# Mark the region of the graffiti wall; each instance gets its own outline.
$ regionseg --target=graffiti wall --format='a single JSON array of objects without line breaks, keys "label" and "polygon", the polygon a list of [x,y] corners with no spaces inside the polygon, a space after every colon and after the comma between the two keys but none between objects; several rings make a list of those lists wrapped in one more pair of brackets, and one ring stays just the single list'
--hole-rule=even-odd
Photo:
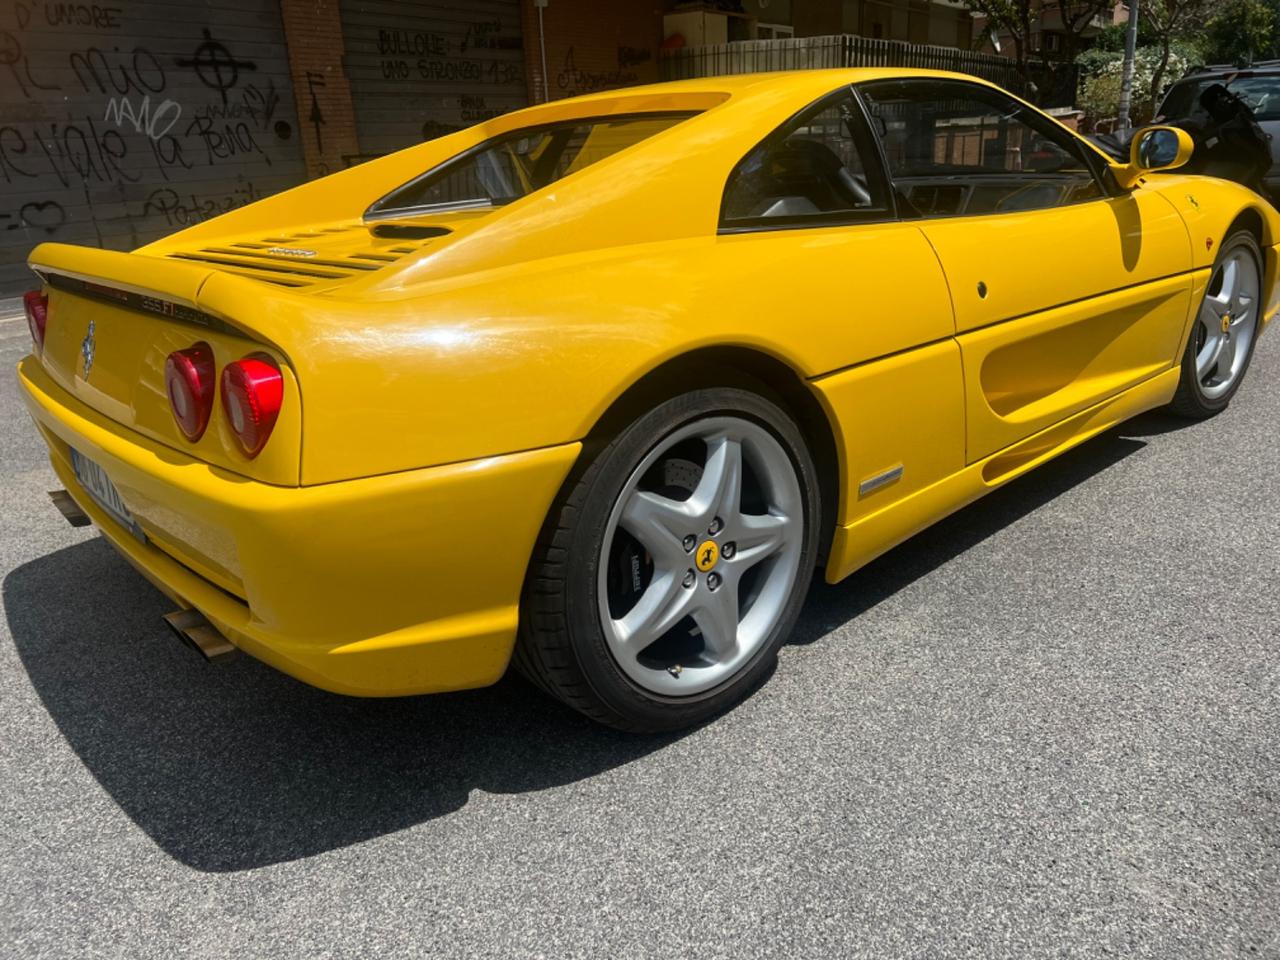
[{"label": "graffiti wall", "polygon": [[269,0],[220,0],[216,6],[175,1],[68,3],[48,0],[8,0],[0,5],[0,299],[32,287],[24,259],[33,245],[48,240],[126,250],[305,180],[294,99],[278,4]]},{"label": "graffiti wall", "polygon": [[[601,3],[597,0],[551,0],[539,16],[532,2],[526,4],[524,21],[528,54],[529,86],[539,102],[658,81],[663,7],[661,0],[632,0],[626,3]],[[544,51],[546,67],[545,79],[542,68]]]},{"label": "graffiti wall", "polygon": [[472,0],[462,3],[446,0],[343,0],[341,7],[346,54],[345,65],[350,82],[358,138],[363,156],[376,156],[464,128],[527,104],[527,93],[519,0]]}]

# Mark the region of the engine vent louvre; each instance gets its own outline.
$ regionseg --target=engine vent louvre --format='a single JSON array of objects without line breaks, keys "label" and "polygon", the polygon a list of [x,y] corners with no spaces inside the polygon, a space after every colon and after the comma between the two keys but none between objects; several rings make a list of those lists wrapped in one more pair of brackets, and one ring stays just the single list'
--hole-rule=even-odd
[{"label": "engine vent louvre", "polygon": [[[170,258],[207,264],[229,273],[291,288],[328,285],[371,273],[418,251],[424,244],[410,244],[372,249],[366,246],[369,236],[363,225],[349,227],[329,227],[264,237],[259,240],[232,241],[168,254]],[[312,249],[305,241],[322,239],[318,249]],[[352,234],[340,239],[339,234]]]}]

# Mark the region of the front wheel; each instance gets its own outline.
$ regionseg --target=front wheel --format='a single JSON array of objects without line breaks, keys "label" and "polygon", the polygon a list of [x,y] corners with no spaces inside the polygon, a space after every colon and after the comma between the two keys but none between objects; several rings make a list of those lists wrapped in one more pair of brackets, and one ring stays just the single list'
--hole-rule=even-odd
[{"label": "front wheel", "polygon": [[1262,308],[1262,257],[1256,241],[1248,231],[1239,231],[1228,237],[1219,251],[1182,360],[1180,381],[1170,407],[1173,412],[1193,419],[1205,419],[1225,409],[1242,382],[1252,357]]},{"label": "front wheel", "polygon": [[672,730],[698,723],[740,699],[761,679],[797,618],[816,559],[818,508],[814,467],[798,427],[775,403],[737,387],[694,391],[664,403],[633,422],[599,453],[554,509],[536,549],[525,588],[516,663],[523,672],[566,703],[609,725],[635,731]]}]

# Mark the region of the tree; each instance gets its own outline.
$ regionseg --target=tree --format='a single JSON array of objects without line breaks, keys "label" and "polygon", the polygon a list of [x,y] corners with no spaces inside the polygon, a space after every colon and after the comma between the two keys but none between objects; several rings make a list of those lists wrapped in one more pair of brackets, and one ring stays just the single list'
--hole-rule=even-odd
[{"label": "tree", "polygon": [[1210,0],[1142,0],[1139,24],[1140,33],[1145,33],[1147,40],[1159,50],[1159,58],[1153,69],[1150,81],[1150,101],[1157,104],[1175,43],[1180,40],[1193,37],[1202,31],[1211,18]]},{"label": "tree", "polygon": [[1263,0],[1229,0],[1208,23],[1208,35],[1211,61],[1244,64],[1277,55],[1277,3]]},{"label": "tree", "polygon": [[1007,34],[1013,44],[1015,64],[1024,81],[1030,80],[1028,61],[1028,45],[1032,30],[1034,0],[964,0],[969,9],[985,17],[987,27],[995,32]]},{"label": "tree", "polygon": [[1042,10],[1057,10],[1063,29],[1063,59],[1073,61],[1078,53],[1085,47],[1085,34],[1092,29],[1096,20],[1111,12],[1115,0],[1044,0]]},{"label": "tree", "polygon": [[962,0],[968,8],[986,18],[988,27],[1007,35],[1012,42],[1015,63],[1024,80],[1030,80],[1029,56],[1033,25],[1038,23],[1047,11],[1056,11],[1062,24],[1063,42],[1062,59],[1071,62],[1085,45],[1085,35],[1094,25],[1095,20],[1112,9],[1114,0]]},{"label": "tree", "polygon": [[[1090,50],[1076,59],[1082,78],[1077,104],[1085,113],[1088,120],[1094,125],[1113,120],[1117,113],[1122,82],[1123,54],[1113,51]],[[1132,110],[1138,123],[1152,116],[1157,100],[1152,94],[1151,76],[1163,58],[1160,48],[1154,44],[1136,49]],[[1181,74],[1191,63],[1184,54],[1182,44],[1175,44],[1165,64],[1170,69]]]}]

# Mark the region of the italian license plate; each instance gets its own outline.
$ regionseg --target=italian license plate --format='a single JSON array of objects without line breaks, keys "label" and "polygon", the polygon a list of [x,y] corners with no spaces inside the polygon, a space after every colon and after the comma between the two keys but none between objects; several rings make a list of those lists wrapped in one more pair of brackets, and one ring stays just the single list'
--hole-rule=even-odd
[{"label": "italian license plate", "polygon": [[145,542],[145,535],[137,521],[133,518],[107,474],[98,464],[71,448],[71,460],[76,477],[80,484],[97,504],[138,539]]}]

